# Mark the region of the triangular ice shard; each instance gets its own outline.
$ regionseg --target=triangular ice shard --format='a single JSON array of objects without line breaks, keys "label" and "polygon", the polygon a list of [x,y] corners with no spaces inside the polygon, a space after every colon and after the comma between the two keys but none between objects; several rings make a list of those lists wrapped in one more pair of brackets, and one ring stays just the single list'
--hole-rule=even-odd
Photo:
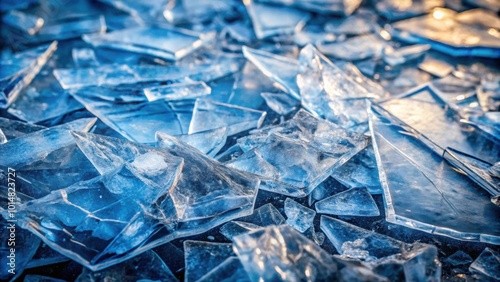
[{"label": "triangular ice shard", "polygon": [[372,106],[372,111],[370,115],[371,131],[380,178],[384,194],[387,221],[431,233],[443,235],[463,240],[488,242],[496,244],[500,244],[500,223],[497,219],[500,215],[500,208],[492,203],[488,194],[462,174],[457,172],[454,168],[429,149],[417,138],[410,132],[405,131],[396,121],[382,116],[374,111]]},{"label": "triangular ice shard", "polygon": [[215,268],[222,263],[228,258],[235,255],[232,249],[232,245],[228,243],[217,243],[186,240],[184,243],[185,273],[185,282],[192,282],[197,281],[208,272]]},{"label": "triangular ice shard", "polygon": [[368,34],[366,35],[362,35],[350,38],[345,41],[341,42],[337,42],[329,44],[325,44],[318,46],[319,50],[325,55],[334,57],[340,59],[352,61],[368,59],[373,57],[380,58],[384,49],[388,43],[379,36],[375,34]]},{"label": "triangular ice shard", "polygon": [[251,109],[203,99],[197,99],[194,106],[193,115],[189,128],[189,132],[190,134],[222,127],[226,127],[228,136],[247,130],[260,127],[266,116],[266,112]]},{"label": "triangular ice shard", "polygon": [[222,263],[199,279],[198,282],[250,282],[249,278],[244,269],[239,259],[235,257],[230,257]]},{"label": "triangular ice shard", "polygon": [[300,204],[288,197],[285,201],[284,210],[287,217],[286,223],[291,226],[295,229],[302,233],[303,233],[310,228],[312,228],[315,215],[316,215],[316,211],[315,211]]},{"label": "triangular ice shard", "polygon": [[490,248],[486,247],[476,260],[470,265],[469,270],[474,273],[478,273],[485,277],[490,278],[494,280],[500,280],[500,253]]},{"label": "triangular ice shard", "polygon": [[[208,130],[186,135],[179,135],[174,137],[177,139],[197,149],[201,152],[206,154],[209,156],[214,157],[226,143],[227,135],[227,127],[221,127],[214,129]],[[158,146],[162,148],[162,141],[163,133],[157,133],[156,136]]]},{"label": "triangular ice shard", "polygon": [[251,18],[256,36],[259,39],[270,37],[277,35],[292,34],[296,31],[300,30],[310,18],[310,14],[306,12],[292,8],[282,7],[260,3],[253,0],[245,0],[244,3]]},{"label": "triangular ice shard", "polygon": [[336,215],[363,216],[379,216],[380,213],[376,204],[367,188],[363,187],[355,188],[339,193],[320,201],[315,204],[315,208],[318,213]]},{"label": "triangular ice shard", "polygon": [[150,101],[160,100],[171,101],[179,100],[194,99],[211,94],[211,88],[207,86],[204,82],[188,80],[186,81],[164,86],[149,87],[144,89],[144,92],[149,102]]},{"label": "triangular ice shard", "polygon": [[298,72],[299,62],[294,59],[276,55],[272,53],[243,46],[243,52],[244,56],[269,78],[280,85],[283,89],[285,91],[297,99],[300,99],[299,90],[296,81],[296,76]]}]

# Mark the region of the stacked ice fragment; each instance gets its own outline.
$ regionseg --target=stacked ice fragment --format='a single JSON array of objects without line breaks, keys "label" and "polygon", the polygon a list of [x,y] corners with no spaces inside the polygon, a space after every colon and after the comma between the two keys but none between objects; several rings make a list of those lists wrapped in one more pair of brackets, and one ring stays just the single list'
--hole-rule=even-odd
[{"label": "stacked ice fragment", "polygon": [[0,280],[53,281],[447,281],[500,280],[500,68],[500,6],[494,1],[465,1],[233,0],[89,1],[26,0],[1,2],[2,42],[0,69],[0,195],[1,199]]}]

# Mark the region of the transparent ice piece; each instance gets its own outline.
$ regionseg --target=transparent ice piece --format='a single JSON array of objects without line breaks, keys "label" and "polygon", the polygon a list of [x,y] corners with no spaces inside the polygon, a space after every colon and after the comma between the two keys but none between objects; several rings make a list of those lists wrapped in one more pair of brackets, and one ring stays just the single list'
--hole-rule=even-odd
[{"label": "transparent ice piece", "polygon": [[365,11],[357,13],[349,17],[338,19],[332,19],[327,22],[324,27],[325,31],[331,32],[338,35],[346,34],[347,35],[359,35],[369,33],[374,30],[375,27],[376,15],[371,12],[372,11]]},{"label": "transparent ice piece", "polygon": [[429,54],[426,54],[423,61],[418,65],[420,69],[438,77],[445,77],[454,71],[454,66],[443,60],[438,59],[434,56],[430,56]]},{"label": "transparent ice piece", "polygon": [[[399,281],[439,281],[441,277],[441,263],[437,260],[438,251],[435,246],[421,243],[407,244],[376,232],[364,229],[340,220],[325,216],[321,216],[321,230],[323,230],[338,252],[344,257],[351,259],[362,261],[376,273],[383,276],[390,275],[394,275],[398,266],[403,270],[402,277]],[[384,269],[384,265],[392,265],[388,273]]]},{"label": "transparent ice piece", "polygon": [[395,66],[400,65],[412,60],[419,58],[425,54],[429,49],[430,51],[431,46],[427,44],[418,44],[416,45],[412,45],[396,49],[392,47],[388,46],[384,49],[383,56],[383,61],[390,65]]},{"label": "transparent ice piece", "polygon": [[201,99],[197,99],[194,107],[193,114],[189,128],[189,132],[190,134],[222,127],[226,127],[228,136],[236,134],[240,132],[254,128],[259,128],[262,124],[266,116],[266,112],[260,111],[238,106]]},{"label": "transparent ice piece", "polygon": [[[405,130],[394,120],[385,118],[378,113],[373,111],[370,115],[371,133],[381,182],[384,193],[386,216],[386,221],[431,233],[469,241],[477,241],[500,244],[500,223],[494,219],[500,217],[500,208],[491,202],[486,192],[456,170],[421,142],[417,136]],[[431,111],[426,111],[425,115],[430,115]]]},{"label": "transparent ice piece", "polygon": [[222,59],[209,63],[199,64],[187,66],[166,66],[138,65],[133,66],[123,65],[104,65],[93,68],[71,69],[54,69],[54,75],[64,89],[85,87],[89,86],[112,85],[129,84],[142,82],[161,81],[177,81],[188,77],[194,80],[208,81],[225,76],[239,70],[240,66],[240,61],[232,58],[220,58]]},{"label": "transparent ice piece", "polygon": [[210,39],[211,35],[203,34],[199,34],[186,30],[175,29],[157,26],[153,27],[140,27],[116,31],[109,33],[103,34],[83,35],[83,40],[96,47],[104,47],[150,55],[168,60],[178,60],[189,54],[193,51],[204,45],[206,41]]},{"label": "transparent ice piece", "polygon": [[244,3],[246,7],[253,24],[254,30],[257,38],[262,39],[274,36],[276,35],[291,34],[301,29],[310,18],[310,14],[306,12],[292,8],[275,6],[266,4],[252,0],[245,0]]},{"label": "transparent ice piece", "polygon": [[6,108],[14,101],[25,86],[30,84],[33,79],[51,56],[57,48],[57,42],[53,42],[52,44],[42,46],[32,49],[14,54],[8,58],[2,57],[0,61],[0,108]]},{"label": "transparent ice piece", "polygon": [[[227,127],[221,127],[215,129],[204,131],[186,135],[181,135],[175,136],[175,138],[197,149],[201,152],[206,154],[209,156],[214,157],[220,150],[225,144],[227,139]],[[156,134],[157,141],[160,148],[162,145],[162,134]]]},{"label": "transparent ice piece", "polygon": [[397,0],[384,0],[376,3],[375,7],[379,13],[386,18],[390,20],[397,20],[414,17],[420,15],[425,14],[429,12],[433,9],[437,7],[443,7],[446,1],[440,0],[420,0],[409,2],[400,2]]},{"label": "transparent ice piece", "polygon": [[333,281],[335,277],[337,266],[333,258],[325,251],[289,226],[287,225],[272,226],[246,234],[241,235],[234,238],[233,247],[249,277],[251,281]]},{"label": "transparent ice piece", "polygon": [[237,221],[232,221],[223,225],[220,229],[220,233],[229,240],[233,240],[234,237],[243,234],[263,228],[262,227],[254,224],[245,222]]},{"label": "transparent ice piece", "polygon": [[379,210],[368,189],[364,187],[357,188],[353,188],[343,192],[339,193],[315,203],[315,208],[318,213],[334,215],[361,216],[379,216],[380,214]]},{"label": "transparent ice piece", "polygon": [[196,81],[188,80],[184,82],[175,83],[168,85],[145,88],[144,92],[149,101],[161,100],[170,101],[190,99],[194,99],[211,94],[211,88],[206,85],[203,81]]},{"label": "transparent ice piece", "polygon": [[[471,9],[463,12],[457,15],[456,20],[462,23],[470,25],[474,25],[480,27],[492,28],[496,29],[500,29],[500,20],[494,12],[483,9]],[[500,9],[500,5],[498,5],[499,10]]]},{"label": "transparent ice piece", "polygon": [[469,267],[469,271],[483,275],[494,280],[500,280],[500,253],[490,248],[486,247],[480,255]]},{"label": "transparent ice piece", "polygon": [[101,271],[94,272],[84,267],[81,274],[77,277],[76,282],[95,281],[128,281],[126,280],[135,281],[178,281],[166,264],[154,251],[148,251],[117,265]]},{"label": "transparent ice piece", "polygon": [[320,45],[318,48],[321,52],[328,56],[332,56],[341,59],[352,61],[358,60],[362,60],[374,57],[381,57],[383,51],[387,44],[382,38],[375,34],[368,34],[366,35],[362,35],[347,39],[346,41]]},{"label": "transparent ice piece", "polygon": [[22,122],[8,119],[0,117],[0,128],[3,132],[7,140],[12,140],[27,134],[35,132],[40,130],[45,129],[45,127],[37,125]]},{"label": "transparent ice piece", "polygon": [[8,141],[4,133],[0,127],[0,144],[3,144],[7,142]]},{"label": "transparent ice piece", "polygon": [[138,2],[133,0],[99,0],[99,1],[114,7],[119,10],[123,11],[133,16],[134,18],[139,19],[142,24],[151,22],[155,20],[161,12],[166,6],[168,1],[164,0],[147,0]]},{"label": "transparent ice piece", "polygon": [[265,92],[260,95],[265,99],[266,103],[272,110],[281,115],[286,115],[293,111],[297,106],[298,105],[298,101],[292,97],[286,94],[282,93],[269,93]]},{"label": "transparent ice piece", "polygon": [[289,198],[285,200],[284,210],[287,217],[286,223],[291,226],[295,229],[302,233],[309,229],[313,227],[313,220],[317,212],[304,206]]},{"label": "transparent ice piece", "polygon": [[457,13],[451,10],[442,8],[437,8],[427,15],[397,22],[392,25],[391,33],[395,38],[410,43],[429,44],[436,50],[454,56],[476,56],[497,58],[500,57],[500,42],[497,37],[489,33],[487,28],[470,25],[457,21]]},{"label": "transparent ice piece", "polygon": [[264,102],[264,101],[260,94],[266,91],[276,91],[277,89],[269,80],[255,65],[248,61],[247,61],[241,71],[235,75],[235,79],[232,88],[232,92],[226,103],[249,108],[259,109]]},{"label": "transparent ice piece", "polygon": [[[444,105],[436,101],[436,97],[431,88],[425,86],[417,89],[400,98],[394,98],[382,103],[381,106],[396,118],[411,127],[410,131],[416,131],[416,134],[424,136],[419,138],[440,155],[442,155],[445,148],[449,147],[460,151],[491,163],[493,163],[500,158],[500,147],[496,144],[483,136],[479,130],[472,128],[465,128],[458,122],[458,118],[448,111]],[[426,142],[427,138],[431,141]]]},{"label": "transparent ice piece", "polygon": [[493,202],[500,200],[500,179],[495,174],[490,171],[492,164],[485,162],[473,157],[450,148],[447,148],[444,153],[443,157],[448,161],[454,166],[463,171],[475,182],[488,192],[492,197]]},{"label": "transparent ice piece", "polygon": [[479,103],[484,112],[491,111],[500,111],[500,74],[492,74],[488,73],[486,74],[481,74],[481,84],[477,90],[477,95]]},{"label": "transparent ice piece", "polygon": [[33,257],[30,261],[27,267],[28,268],[33,268],[55,264],[63,262],[69,261],[69,258],[61,254],[42,243]]},{"label": "transparent ice piece", "polygon": [[255,147],[236,159],[225,163],[229,166],[259,175],[263,181],[262,189],[294,197],[305,197],[318,185],[322,182],[337,168],[366,146],[367,142],[366,137],[344,129],[327,121],[317,119],[305,111],[301,110],[290,120],[277,126],[269,127],[253,132],[249,137],[257,136],[254,141]]},{"label": "transparent ice piece", "polygon": [[185,265],[185,281],[187,282],[196,281],[222,263],[228,258],[235,255],[232,249],[232,245],[228,243],[217,243],[186,240],[188,241],[184,241]]},{"label": "transparent ice piece", "polygon": [[348,188],[367,187],[371,194],[381,194],[382,192],[379,179],[377,166],[372,146],[370,145],[352,158],[339,168],[333,172],[332,177]]},{"label": "transparent ice piece", "polygon": [[76,67],[79,68],[86,68],[95,67],[99,66],[99,63],[96,57],[94,50],[90,48],[76,48],[72,49],[72,57]]},{"label": "transparent ice piece", "polygon": [[215,268],[210,271],[200,278],[197,282],[250,282],[249,278],[244,269],[239,259],[235,257],[230,257]]},{"label": "transparent ice piece", "polygon": [[258,68],[262,72],[268,77],[279,85],[283,90],[297,99],[300,99],[299,89],[296,82],[296,78],[299,67],[299,62],[296,60],[282,56],[276,55],[265,51],[249,48],[243,45],[243,55]]},{"label": "transparent ice piece", "polygon": [[191,111],[185,112],[176,110],[174,105],[162,100],[153,102],[141,101],[120,101],[121,97],[116,95],[124,95],[123,91],[108,91],[108,88],[84,88],[70,92],[76,99],[85,106],[87,110],[93,114],[101,120],[107,125],[129,140],[141,143],[155,143],[155,133],[158,131],[174,135],[185,134],[188,132],[188,121],[184,121],[182,116],[187,115],[191,118]]},{"label": "transparent ice piece", "polygon": [[13,10],[2,16],[2,22],[7,25],[15,28],[30,35],[33,35],[43,26],[44,22],[43,18],[28,14],[24,13],[20,11]]},{"label": "transparent ice piece", "polygon": [[284,0],[259,0],[259,2],[274,4],[283,5],[288,5],[296,7],[301,9],[318,13],[323,14],[332,14],[344,16],[348,16],[352,14],[360,5],[362,1],[358,0],[325,0],[327,1],[319,0],[296,0],[292,1]]},{"label": "transparent ice piece", "polygon": [[481,130],[490,137],[493,141],[500,142],[500,112],[487,112],[481,115],[476,115],[470,116],[468,121],[461,120],[462,123],[466,123],[471,125]]},{"label": "transparent ice piece", "polygon": [[456,266],[468,264],[472,262],[474,260],[468,254],[460,250],[457,251],[450,256],[446,258],[446,261],[454,266]]},{"label": "transparent ice piece", "polygon": [[239,14],[237,11],[240,5],[239,1],[229,0],[231,1],[221,0],[182,0],[182,6],[186,14],[188,20],[192,23],[199,23],[206,22],[212,20],[216,17],[220,16],[222,18],[227,19],[238,18]]}]

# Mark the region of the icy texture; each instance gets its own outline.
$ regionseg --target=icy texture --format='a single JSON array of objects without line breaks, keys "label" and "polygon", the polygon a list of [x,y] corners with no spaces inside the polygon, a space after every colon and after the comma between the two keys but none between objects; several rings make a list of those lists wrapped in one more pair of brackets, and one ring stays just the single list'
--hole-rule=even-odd
[{"label": "icy texture", "polygon": [[[177,139],[197,149],[201,152],[206,154],[209,156],[214,157],[220,150],[225,144],[227,139],[227,127],[221,127],[219,128],[186,135],[181,135],[175,136]],[[156,137],[159,147],[162,147],[162,140],[164,135],[160,133],[156,133]]]},{"label": "icy texture", "polygon": [[480,255],[470,266],[469,270],[472,272],[478,273],[485,276],[490,279],[496,280],[500,280],[500,253],[494,250],[487,247]]},{"label": "icy texture", "polygon": [[73,49],[72,50],[72,58],[77,68],[86,68],[95,67],[99,66],[99,63],[96,57],[94,50],[89,48],[75,48]]},{"label": "icy texture", "polygon": [[446,261],[454,266],[463,265],[471,263],[474,260],[468,254],[460,250],[459,250],[447,258],[446,257]]},{"label": "icy texture", "polygon": [[[438,252],[436,246],[419,243],[407,244],[384,235],[379,234],[333,218],[321,216],[321,228],[325,233],[336,249],[343,257],[356,260],[365,261],[365,265],[371,268],[376,273],[383,276],[388,275],[388,278],[396,276],[399,268],[401,277],[397,281],[440,281],[441,275],[441,265],[437,258]],[[390,271],[385,271],[387,265]]]},{"label": "icy texture", "polygon": [[[335,262],[329,254],[314,243],[287,225],[271,226],[265,229],[242,235],[235,237],[233,247],[251,280],[252,281],[332,281],[335,277],[337,267]],[[263,267],[272,265],[272,267]]]},{"label": "icy texture", "polygon": [[230,257],[215,268],[210,271],[200,278],[197,282],[250,282],[250,281],[239,259],[235,257]]},{"label": "icy texture", "polygon": [[0,108],[5,108],[11,104],[17,97],[23,88],[30,84],[33,79],[51,56],[57,48],[57,42],[53,42],[52,44],[42,46],[22,52],[16,53],[11,56],[6,58],[2,56],[0,63]]},{"label": "icy texture", "polygon": [[155,20],[158,16],[159,13],[163,10],[167,3],[167,1],[163,0],[147,0],[138,2],[133,0],[98,0],[101,2],[105,3],[125,12],[128,13],[134,17],[139,19],[141,23],[144,22],[149,22]]},{"label": "icy texture", "polygon": [[5,135],[2,130],[1,128],[0,130],[0,144],[3,144],[7,142],[8,141]]},{"label": "icy texture", "polygon": [[2,16],[2,22],[5,24],[15,28],[30,35],[34,35],[43,26],[44,22],[43,18],[31,15],[18,11],[13,10]]},{"label": "icy texture", "polygon": [[185,282],[197,281],[208,272],[209,272],[225,261],[229,257],[235,255],[232,249],[232,245],[227,243],[216,243],[197,241],[184,241],[185,263]]},{"label": "icy texture", "polygon": [[433,9],[437,7],[443,7],[446,1],[440,0],[418,0],[410,2],[401,1],[395,0],[383,0],[378,2],[375,6],[378,12],[385,17],[390,20],[396,20],[408,18],[424,14],[429,12]]},{"label": "icy texture", "polygon": [[8,119],[0,117],[0,128],[3,132],[7,140],[12,140],[27,134],[35,132],[46,128],[41,126]]},{"label": "icy texture", "polygon": [[239,60],[228,58],[221,58],[218,60],[210,63],[206,63],[187,66],[171,66],[135,65],[131,66],[125,65],[105,65],[93,68],[71,69],[54,69],[54,75],[64,89],[85,87],[90,86],[110,85],[129,84],[142,82],[161,81],[174,81],[184,79],[188,77],[194,80],[199,80],[208,81],[225,76],[236,71],[240,68],[240,64]]},{"label": "icy texture", "polygon": [[392,66],[395,66],[407,63],[409,61],[417,59],[421,57],[429,50],[431,46],[427,44],[422,44],[418,45],[413,45],[395,49],[389,46],[384,49],[383,57],[383,61]]},{"label": "icy texture", "polygon": [[367,187],[371,194],[381,194],[382,192],[378,175],[378,170],[373,150],[373,146],[369,145],[369,146],[357,154],[334,172],[331,176],[348,188]]},{"label": "icy texture", "polygon": [[438,77],[444,77],[448,75],[454,70],[454,66],[444,61],[429,55],[430,54],[426,54],[423,61],[419,64],[419,68],[429,73]]},{"label": "icy texture", "polygon": [[372,11],[363,10],[363,12],[359,11],[359,12],[349,17],[338,19],[332,19],[327,22],[324,27],[325,31],[331,32],[338,35],[343,35],[341,34],[350,35],[359,35],[369,33],[374,30],[375,25],[376,15],[371,12]]},{"label": "icy texture", "polygon": [[258,68],[262,72],[273,81],[277,83],[283,90],[297,99],[300,99],[299,89],[296,82],[296,78],[299,67],[299,62],[293,59],[273,54],[265,51],[250,48],[243,46],[243,55]]},{"label": "icy texture", "polygon": [[349,16],[358,8],[362,1],[358,0],[328,0],[324,1],[320,0],[296,0],[292,1],[286,0],[259,0],[259,2],[275,4],[288,5],[294,6],[302,9],[318,13],[325,14],[333,14],[345,16]]},{"label": "icy texture", "polygon": [[431,233],[443,235],[463,240],[478,241],[500,244],[500,222],[494,220],[500,216],[500,208],[491,203],[488,195],[465,176],[459,173],[423,144],[409,132],[405,132],[395,121],[386,119],[373,111],[370,116],[372,138],[385,200],[386,216],[387,221]]},{"label": "icy texture", "polygon": [[387,43],[381,38],[377,35],[373,34],[368,34],[351,38],[343,42],[327,44],[325,44],[318,46],[319,50],[326,55],[335,57],[341,59],[353,61],[367,59],[373,57],[381,57],[383,51]]},{"label": "icy texture", "polygon": [[494,142],[500,143],[500,112],[488,112],[481,115],[471,116],[467,122],[469,124],[481,130],[491,138]]},{"label": "icy texture", "polygon": [[168,60],[177,60],[182,58],[203,45],[205,41],[209,39],[210,35],[201,35],[185,30],[174,29],[157,26],[158,27],[141,27],[116,31],[104,34],[84,35],[83,40],[96,47],[104,47],[133,52],[150,55]]},{"label": "icy texture", "polygon": [[292,97],[286,94],[280,93],[261,93],[261,96],[265,99],[266,103],[272,110],[281,115],[286,115],[290,113],[295,109],[297,108],[298,101]]},{"label": "icy texture", "polygon": [[[479,130],[465,128],[458,122],[458,118],[451,113],[440,103],[436,100],[436,96],[430,88],[423,87],[402,98],[397,98],[389,100],[380,105],[398,119],[409,126],[423,136],[418,137],[441,156],[445,148],[449,147],[479,158],[488,162],[493,163],[500,157],[500,147],[496,144],[483,136]],[[425,140],[427,137],[431,142]]]},{"label": "icy texture", "polygon": [[411,43],[417,43],[430,44],[434,49],[453,56],[467,56],[471,55],[496,58],[500,57],[500,40],[496,37],[488,32],[488,29],[483,27],[479,28],[475,26],[462,23],[456,19],[461,15],[449,9],[438,8],[428,15],[397,22],[392,25],[393,29],[392,34],[399,39]]},{"label": "icy texture", "polygon": [[244,3],[247,9],[249,15],[252,21],[254,30],[257,38],[262,39],[276,35],[291,34],[301,29],[310,18],[310,14],[296,9],[264,4],[260,2],[252,0],[243,0]]},{"label": "icy texture", "polygon": [[354,80],[326,58],[311,45],[308,45],[301,50],[300,57],[300,70],[297,76],[297,83],[300,89],[301,98],[303,107],[318,116],[336,123],[346,128],[350,128],[354,129],[361,126],[366,125],[367,119],[365,108],[367,103],[361,98],[377,98],[376,94],[368,90]]},{"label": "icy texture", "polygon": [[194,81],[187,80],[189,81],[179,83],[169,84],[171,85],[153,87],[144,89],[144,92],[149,101],[161,100],[170,101],[189,99],[194,99],[211,94],[211,88],[207,86],[204,82]]},{"label": "icy texture", "polygon": [[266,116],[266,112],[251,109],[203,99],[197,99],[194,106],[193,115],[189,128],[189,134],[225,127],[226,127],[228,136],[236,134],[243,131],[255,128],[259,128],[262,124]]},{"label": "icy texture", "polygon": [[93,272],[86,268],[84,268],[82,272],[75,281],[79,282],[90,281],[169,281],[173,282],[178,280],[172,273],[171,271],[161,258],[153,251],[148,251],[113,267],[101,271]]},{"label": "icy texture", "polygon": [[343,129],[338,126],[327,121],[317,119],[301,109],[292,119],[277,126],[264,128],[247,137],[247,141],[253,148],[234,160],[227,163],[228,166],[253,173],[259,175],[263,181],[262,189],[295,197],[303,197],[308,195],[316,186],[322,182],[336,169],[367,145],[366,137]]},{"label": "icy texture", "polygon": [[379,216],[380,213],[376,204],[367,188],[361,187],[359,188],[355,188],[339,193],[320,201],[315,204],[315,208],[318,213],[336,215],[361,216]]},{"label": "icy texture", "polygon": [[285,200],[284,210],[287,217],[286,223],[291,226],[295,229],[302,233],[304,233],[308,229],[313,227],[313,221],[316,214],[315,211],[304,206],[289,198]]},{"label": "icy texture", "polygon": [[465,172],[467,176],[487,191],[492,197],[492,202],[497,202],[500,198],[500,178],[489,170],[493,166],[490,164],[452,149],[448,148],[445,152],[444,157],[447,160],[453,165]]}]

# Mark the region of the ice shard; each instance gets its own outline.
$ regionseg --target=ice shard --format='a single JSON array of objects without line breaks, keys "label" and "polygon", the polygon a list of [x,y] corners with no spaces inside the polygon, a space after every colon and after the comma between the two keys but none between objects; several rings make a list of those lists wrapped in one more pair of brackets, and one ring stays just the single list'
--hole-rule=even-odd
[{"label": "ice shard", "polygon": [[163,100],[168,101],[183,100],[190,99],[194,99],[205,96],[211,94],[211,88],[207,86],[204,82],[200,81],[193,81],[188,79],[188,80],[184,82],[174,83],[169,85],[163,86],[149,87],[144,89],[144,92],[149,101]]},{"label": "ice shard", "polygon": [[461,120],[461,122],[466,123],[475,127],[479,129],[489,137],[495,142],[500,143],[500,112],[488,112],[478,115],[471,115],[467,121]]},{"label": "ice shard", "polygon": [[[221,127],[219,128],[213,129],[185,135],[179,135],[174,137],[177,139],[197,149],[201,152],[206,154],[209,156],[214,157],[226,143],[227,137],[227,127]],[[156,134],[157,142],[159,147],[163,146],[162,145],[162,140],[163,134]]]},{"label": "ice shard", "polygon": [[306,12],[292,8],[284,7],[280,7],[273,5],[264,4],[259,1],[249,0],[245,0],[244,3],[246,7],[253,24],[254,29],[257,39],[263,39],[277,35],[292,34],[296,31],[300,30],[310,18],[310,14]]},{"label": "ice shard", "polygon": [[259,2],[274,4],[279,5],[286,5],[296,7],[304,10],[318,13],[323,14],[331,14],[343,16],[348,16],[352,14],[360,5],[362,1],[358,0],[325,0],[327,1],[319,0],[296,0],[292,1],[284,0],[259,0]]},{"label": "ice shard", "polygon": [[193,111],[193,116],[189,128],[189,134],[225,127],[226,127],[228,136],[236,134],[243,131],[255,128],[259,128],[262,124],[266,116],[266,112],[251,109],[213,101],[204,99],[197,99]]},{"label": "ice shard", "polygon": [[384,276],[392,280],[397,279],[397,281],[439,281],[441,277],[441,264],[437,258],[438,252],[435,246],[417,242],[413,244],[408,244],[378,233],[364,229],[340,220],[331,218],[326,216],[321,216],[321,228],[335,247],[338,252],[344,257],[349,259],[361,261],[378,275]]},{"label": "ice shard", "polygon": [[2,130],[1,128],[0,130],[0,144],[3,144],[7,142],[7,139],[3,131]]},{"label": "ice shard", "polygon": [[446,1],[440,0],[418,0],[411,3],[405,2],[399,2],[396,0],[383,0],[376,3],[375,8],[381,15],[390,20],[399,20],[413,17],[428,13],[433,9],[437,7],[443,7]]},{"label": "ice shard", "polygon": [[470,255],[460,250],[454,253],[450,256],[446,258],[446,261],[454,266],[463,265],[469,264],[469,263],[473,262],[473,260],[470,256]]},{"label": "ice shard", "polygon": [[157,1],[155,0],[148,0],[139,2],[131,0],[99,0],[99,1],[109,5],[129,14],[140,21],[141,25],[143,25],[146,23],[154,22],[161,12],[166,6],[168,1],[164,0]]},{"label": "ice shard", "polygon": [[285,201],[284,211],[287,217],[286,223],[295,229],[302,233],[303,233],[310,228],[312,228],[315,215],[316,215],[316,211],[315,211],[304,206],[289,198],[288,197]]},{"label": "ice shard", "polygon": [[26,123],[14,120],[3,118],[0,117],[0,128],[3,132],[7,140],[12,140],[27,134],[35,132],[40,130],[45,129],[45,127],[33,124]]},{"label": "ice shard", "polygon": [[210,271],[200,278],[197,282],[250,282],[249,278],[244,269],[239,259],[235,257],[230,257],[215,268]]},{"label": "ice shard", "polygon": [[318,48],[323,54],[337,58],[352,61],[358,60],[362,60],[374,57],[381,57],[383,51],[387,44],[386,41],[379,36],[375,34],[368,34],[366,35],[362,35],[355,37],[350,38],[346,41],[320,45]]},{"label": "ice shard", "polygon": [[470,264],[469,270],[474,273],[478,273],[487,279],[500,280],[500,254],[496,251],[492,249],[487,247],[471,265]]},{"label": "ice shard", "polygon": [[500,208],[491,202],[488,194],[464,175],[458,172],[450,165],[421,142],[417,135],[407,131],[396,121],[387,116],[383,116],[372,108],[370,116],[371,131],[380,178],[383,190],[387,221],[430,233],[443,235],[462,240],[487,242],[494,244],[500,244],[500,223],[494,219],[500,215]]},{"label": "ice shard", "polygon": [[258,68],[262,72],[268,77],[279,85],[283,90],[297,99],[300,99],[299,89],[296,82],[296,78],[299,66],[299,62],[296,60],[282,56],[276,55],[265,51],[254,49],[244,46],[243,51],[244,56]]},{"label": "ice shard", "polygon": [[380,213],[376,204],[367,188],[363,187],[353,188],[343,192],[339,193],[315,203],[315,208],[317,212],[322,214],[356,216],[379,216]]},{"label": "ice shard", "polygon": [[[246,234],[235,237],[233,247],[249,277],[251,281],[333,281],[336,277],[337,265],[333,258],[325,251],[289,226],[287,225],[272,226]],[[270,268],[264,267],[268,265],[273,265]]]},{"label": "ice shard", "polygon": [[298,105],[298,101],[292,97],[286,94],[282,93],[268,93],[264,92],[266,93],[261,93],[261,96],[265,99],[266,103],[272,110],[281,115],[286,115],[290,113],[295,109],[296,109]]},{"label": "ice shard", "polygon": [[322,182],[337,168],[344,163],[367,145],[367,138],[354,132],[348,131],[330,122],[318,119],[306,112],[301,110],[290,120],[280,125],[261,129],[248,137],[254,147],[236,159],[226,163],[228,166],[259,175],[263,182],[262,189],[294,197],[305,197],[318,185]]},{"label": "ice shard", "polygon": [[386,47],[383,52],[383,61],[392,66],[395,66],[407,63],[409,61],[415,60],[421,57],[429,50],[430,50],[431,46],[427,44],[415,44],[417,45],[412,45],[396,49],[390,46]]},{"label": "ice shard", "polygon": [[235,255],[232,249],[232,245],[228,243],[215,243],[207,242],[186,240],[188,241],[184,241],[185,263],[185,282],[197,281],[207,273],[211,271],[230,257]]},{"label": "ice shard", "polygon": [[450,9],[439,8],[426,15],[393,23],[391,31],[392,35],[398,39],[410,43],[430,44],[435,50],[454,56],[476,56],[496,58],[500,57],[500,40],[495,35],[488,32],[488,28],[465,24],[456,19],[461,15]]},{"label": "ice shard", "polygon": [[12,56],[6,58],[2,56],[0,63],[0,108],[7,108],[17,97],[23,88],[30,84],[33,79],[38,73],[57,48],[57,42],[53,42],[51,45],[44,45],[36,48],[13,54]]},{"label": "ice shard", "polygon": [[33,35],[40,30],[44,23],[43,18],[21,12],[21,11],[13,10],[2,16],[2,22],[7,25],[30,35]]},{"label": "ice shard", "polygon": [[83,35],[83,40],[96,47],[104,47],[144,54],[157,57],[168,60],[178,60],[182,58],[205,44],[212,36],[209,34],[198,34],[187,30],[175,29],[158,26],[154,27],[143,27],[121,30],[103,34]]},{"label": "ice shard", "polygon": [[100,64],[96,57],[94,50],[90,48],[76,48],[72,49],[72,58],[74,63],[77,68],[85,68],[96,67],[100,65]]}]

